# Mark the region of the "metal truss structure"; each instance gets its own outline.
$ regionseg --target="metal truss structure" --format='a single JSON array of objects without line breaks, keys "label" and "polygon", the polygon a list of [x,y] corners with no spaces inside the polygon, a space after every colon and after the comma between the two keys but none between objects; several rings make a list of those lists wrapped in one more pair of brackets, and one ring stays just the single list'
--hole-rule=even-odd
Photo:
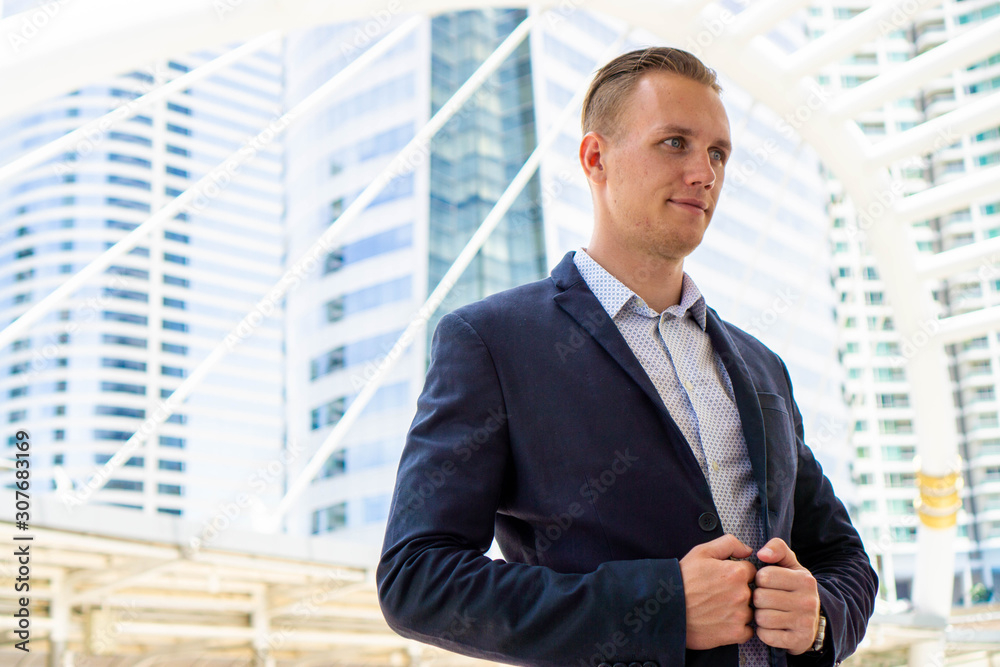
[{"label": "metal truss structure", "polygon": [[[368,0],[325,2],[245,0],[176,0],[169,3],[124,3],[113,0],[82,0],[59,7],[60,16],[13,54],[0,55],[0,81],[17,95],[0,95],[0,118],[10,116],[97,79],[113,76],[158,58],[222,44],[245,42],[244,53],[290,30],[337,21],[362,20],[384,27],[387,34],[361,57],[284,117],[292,123],[388,49],[423,17],[449,11],[487,7],[530,7],[529,16],[371,185],[288,269],[320,256],[390,180],[410,168],[412,158],[514,48],[544,12],[565,13],[581,8],[598,10],[682,47],[696,37],[703,58],[779,115],[816,151],[828,169],[842,182],[864,224],[859,230],[877,261],[902,341],[925,341],[906,361],[916,419],[922,503],[914,602],[919,613],[942,624],[951,615],[953,551],[958,500],[957,434],[945,345],[995,330],[1000,322],[1000,306],[940,320],[930,292],[941,277],[987,264],[1000,249],[999,238],[920,259],[909,242],[909,223],[944,215],[1000,190],[1000,167],[988,168],[912,195],[902,196],[891,180],[888,165],[933,151],[943,131],[969,133],[1000,125],[1000,94],[991,94],[874,145],[859,131],[856,117],[924,83],[994,54],[1000,41],[1000,17],[967,30],[960,41],[946,42],[857,87],[830,99],[816,82],[818,70],[849,55],[876,36],[887,22],[907,20],[936,3],[911,0],[882,0],[789,56],[779,51],[765,36],[772,28],[809,4],[804,0],[758,0],[735,15],[711,0],[567,0],[537,3],[520,0]],[[177,198],[0,333],[0,347],[6,346],[88,280],[135,246],[200,193],[210,175]],[[189,376],[161,410],[128,441],[115,461],[122,462],[158,428],[233,345],[228,338]],[[369,384],[278,507],[271,522],[273,529],[386,375],[381,371]],[[531,173],[529,162],[447,276],[456,278],[477,250]],[[69,599],[96,600],[89,588],[115,587],[114,577],[85,571],[77,585],[53,583]],[[436,291],[394,349],[396,354],[412,342],[445,294]],[[138,547],[128,568],[159,567],[158,560],[169,561],[169,547]],[[52,145],[25,156],[0,171],[5,179],[58,153]],[[250,591],[229,610],[274,617],[276,613]],[[233,60],[235,52],[168,85],[180,88]],[[283,278],[244,320],[251,323],[264,316],[267,300],[281,296],[290,283]],[[17,31],[17,15],[0,22],[2,35]],[[160,577],[208,575],[166,567]],[[445,279],[440,289],[446,292],[454,282]],[[132,114],[149,100],[139,99]],[[294,585],[309,586],[302,577]]]}]

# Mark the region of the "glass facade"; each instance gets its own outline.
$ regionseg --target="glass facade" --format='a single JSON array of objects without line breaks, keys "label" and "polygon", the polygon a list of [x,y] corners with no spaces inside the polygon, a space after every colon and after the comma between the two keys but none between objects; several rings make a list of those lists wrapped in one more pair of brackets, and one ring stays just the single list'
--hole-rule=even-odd
[{"label": "glass facade", "polygon": [[[528,43],[524,41],[434,138],[431,145],[428,287],[433,290],[466,245],[536,145],[535,110],[532,87],[532,60]],[[442,314],[493,293],[541,278],[547,274],[542,232],[542,217],[539,208],[539,178],[533,177],[450,292],[447,301],[432,318],[427,329],[430,334]],[[482,10],[443,14],[431,21],[431,93],[432,113],[438,110],[527,15],[523,10]]]}]

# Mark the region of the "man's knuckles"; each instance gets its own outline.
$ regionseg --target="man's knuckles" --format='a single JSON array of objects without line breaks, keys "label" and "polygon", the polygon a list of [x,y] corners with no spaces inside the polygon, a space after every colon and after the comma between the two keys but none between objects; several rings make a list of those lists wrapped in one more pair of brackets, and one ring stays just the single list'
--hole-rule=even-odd
[{"label": "man's knuckles", "polygon": [[758,587],[787,590],[818,590],[815,579],[808,570],[793,570],[776,566],[765,566],[756,572],[754,580]]}]

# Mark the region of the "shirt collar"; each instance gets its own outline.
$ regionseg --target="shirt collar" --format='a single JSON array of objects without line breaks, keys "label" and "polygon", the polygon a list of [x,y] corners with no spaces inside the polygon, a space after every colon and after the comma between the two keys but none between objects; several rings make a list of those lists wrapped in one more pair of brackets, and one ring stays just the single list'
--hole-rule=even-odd
[{"label": "shirt collar", "polygon": [[[582,247],[581,248],[574,253],[574,262],[582,277],[608,314],[613,320],[627,304],[634,312],[650,317],[663,316],[652,309],[636,294],[594,260]],[[706,303],[704,297],[686,271],[683,275],[681,300],[678,304],[669,307],[663,312],[674,317],[681,318],[688,312],[702,329],[706,329]]]}]

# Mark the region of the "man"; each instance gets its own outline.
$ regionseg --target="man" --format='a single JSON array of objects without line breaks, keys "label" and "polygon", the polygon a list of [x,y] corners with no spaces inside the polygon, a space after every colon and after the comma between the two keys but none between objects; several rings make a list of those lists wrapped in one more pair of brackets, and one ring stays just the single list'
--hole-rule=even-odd
[{"label": "man", "polygon": [[[565,257],[550,278],[500,293],[444,316],[436,330],[427,379],[404,450],[377,575],[380,601],[388,623],[402,635],[480,658],[543,667],[712,665],[834,665],[856,650],[873,608],[877,582],[855,528],[807,446],[785,365],[759,341],[717,317],[683,269],[683,259],[698,246],[716,208],[731,147],[729,126],[714,73],[688,52],[654,47],[617,57],[597,73],[584,102],[580,159],[593,193],[595,224],[590,245]],[[484,556],[495,536],[506,561]]]}]

